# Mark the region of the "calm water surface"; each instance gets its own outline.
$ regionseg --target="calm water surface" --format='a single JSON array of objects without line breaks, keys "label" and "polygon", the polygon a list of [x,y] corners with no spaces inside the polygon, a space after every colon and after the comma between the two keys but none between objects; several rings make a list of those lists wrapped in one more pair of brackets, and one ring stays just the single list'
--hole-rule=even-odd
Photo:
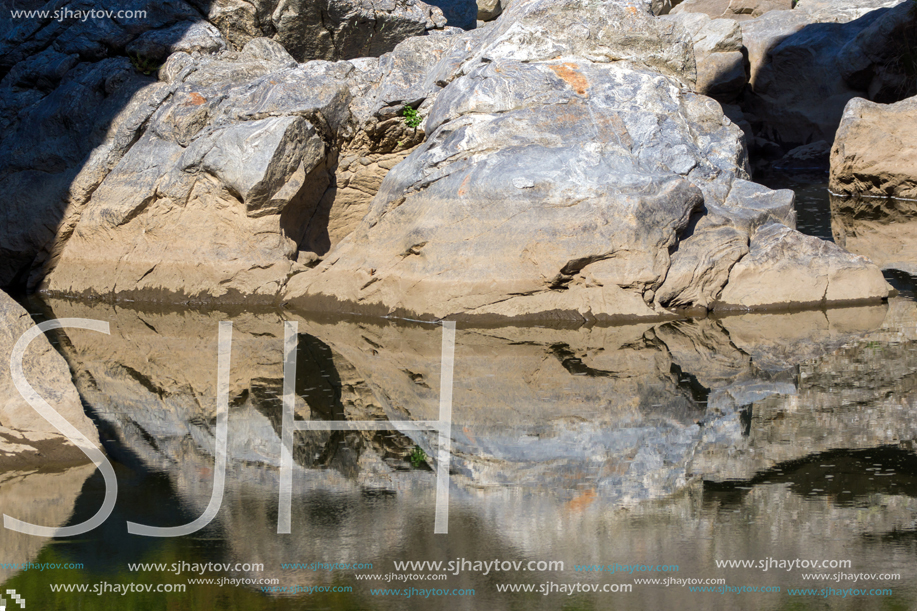
[{"label": "calm water surface", "polygon": [[[76,539],[38,539],[5,531],[0,540],[0,563],[78,564],[76,569],[0,569],[3,590],[15,589],[33,609],[526,609],[917,609],[917,409],[917,311],[910,275],[888,274],[902,294],[885,305],[776,315],[747,315],[606,328],[555,329],[530,327],[459,328],[456,334],[447,534],[435,534],[438,435],[396,424],[395,431],[313,431],[294,434],[291,534],[278,534],[284,321],[298,322],[295,417],[315,421],[433,421],[439,418],[442,327],[393,321],[311,319],[274,312],[229,312],[133,308],[55,300],[28,302],[36,318],[82,317],[109,321],[111,336],[76,329],[55,336],[115,466],[119,485],[117,508],[103,526]],[[78,524],[98,511],[104,492],[102,477],[85,467],[63,471],[0,474],[0,506],[4,513],[46,525]],[[188,523],[205,511],[213,484],[216,419],[217,326],[220,320],[233,321],[226,492],[214,522],[191,536],[156,539],[127,534],[126,521],[165,527]],[[800,191],[800,229],[830,239],[830,215],[826,232],[818,187]],[[457,562],[459,570],[396,569],[401,561]],[[115,588],[178,585],[186,591],[116,594]],[[703,593],[662,579],[719,581],[692,585],[733,590]],[[88,593],[51,592],[58,584],[86,585]],[[826,568],[805,569],[796,561],[829,561]],[[497,568],[475,570],[474,561],[496,561]],[[753,567],[722,566],[724,561],[752,561]],[[507,585],[532,588],[533,592],[501,592]]]}]

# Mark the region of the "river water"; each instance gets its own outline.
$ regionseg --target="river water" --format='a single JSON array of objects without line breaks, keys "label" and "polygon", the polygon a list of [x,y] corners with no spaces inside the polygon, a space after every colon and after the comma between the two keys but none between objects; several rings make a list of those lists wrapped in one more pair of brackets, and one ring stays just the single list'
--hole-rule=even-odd
[{"label": "river water", "polygon": [[[192,310],[31,299],[27,304],[36,319],[75,317],[109,321],[111,335],[71,329],[52,338],[68,361],[88,412],[96,422],[118,478],[117,507],[101,527],[77,538],[41,539],[5,531],[0,542],[0,562],[43,564],[24,571],[0,567],[3,592],[12,588],[34,609],[362,609],[640,609],[917,609],[917,410],[917,306],[908,273],[888,272],[900,293],[886,305],[778,314],[754,314],[602,328],[457,328],[455,339],[448,468],[440,471],[439,434],[403,423],[440,421],[443,327],[390,320],[308,318],[292,312]],[[99,509],[106,485],[90,466],[71,470],[0,474],[1,509],[14,517],[52,526],[82,523]],[[297,420],[390,422],[391,431],[309,431],[294,433],[290,533],[279,535],[284,322],[296,322],[295,413]],[[217,337],[220,320],[233,322],[229,397],[226,486],[216,518],[194,534],[164,539],[130,535],[127,521],[160,527],[186,524],[201,516],[211,499],[217,444]],[[825,189],[797,183],[801,230],[832,239]],[[442,569],[395,567],[404,562],[442,562]],[[88,593],[52,592],[59,585],[86,586]],[[433,532],[445,504],[447,533]],[[146,587],[184,592],[137,592]]]}]

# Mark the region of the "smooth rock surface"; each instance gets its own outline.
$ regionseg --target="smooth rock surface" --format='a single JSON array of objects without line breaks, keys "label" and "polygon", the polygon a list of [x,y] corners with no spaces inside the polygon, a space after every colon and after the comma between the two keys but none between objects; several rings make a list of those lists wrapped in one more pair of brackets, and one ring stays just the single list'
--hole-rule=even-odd
[{"label": "smooth rock surface", "polygon": [[[147,12],[143,19],[5,19],[0,47],[0,185],[6,197],[0,209],[0,286],[35,287],[54,264],[93,191],[142,134],[152,113],[172,94],[170,86],[184,69],[206,70],[207,55],[227,50],[241,51],[253,41],[268,37],[284,50],[285,61],[379,55],[392,50],[400,41],[432,31],[439,32],[446,25],[440,9],[412,0],[373,4],[347,1],[245,2],[241,0],[206,1],[193,6],[181,0],[154,3],[143,0],[130,8]],[[58,3],[62,11],[124,10],[117,2],[96,3],[79,0]],[[240,86],[244,74],[227,70],[217,77]],[[197,130],[207,121],[206,112],[188,118]],[[210,16],[209,22],[202,19],[202,12]],[[162,65],[161,81],[155,80]]]}]

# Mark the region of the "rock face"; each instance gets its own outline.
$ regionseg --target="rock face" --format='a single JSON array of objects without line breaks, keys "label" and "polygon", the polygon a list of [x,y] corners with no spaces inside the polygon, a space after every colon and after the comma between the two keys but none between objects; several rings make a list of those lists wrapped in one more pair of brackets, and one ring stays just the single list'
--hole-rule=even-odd
[{"label": "rock face", "polygon": [[771,11],[780,10],[789,10],[793,8],[792,0],[685,0],[670,10],[672,14],[697,13],[706,15],[713,19],[722,18],[740,20],[753,19]]},{"label": "rock face", "polygon": [[195,60],[184,54],[174,54],[162,69],[164,81],[149,86],[160,101],[143,133],[90,197],[71,236],[49,257],[46,290],[68,294],[111,294],[138,299],[161,299],[274,301],[290,275],[306,270],[310,257],[322,255],[348,233],[363,216],[386,171],[423,137],[423,132],[407,125],[397,113],[408,100],[423,100],[429,90],[439,89],[412,62],[437,60],[459,39],[445,35],[415,38],[381,60],[296,63],[279,44],[264,38],[250,41],[242,51]]},{"label": "rock face", "polygon": [[911,2],[875,3],[875,6],[822,4],[801,2],[795,10],[771,12],[758,19],[742,22],[743,40],[749,55],[751,89],[743,104],[744,110],[754,116],[765,138],[783,145],[785,150],[821,140],[832,142],[846,104],[854,97],[865,97],[881,101],[896,101],[913,94],[914,80],[901,69],[908,53],[903,41],[914,38],[912,34],[917,31],[917,21]]},{"label": "rock face", "polygon": [[748,81],[745,66],[746,59],[743,53],[742,31],[735,19],[710,19],[706,14],[681,12],[662,17],[665,21],[676,23],[687,30],[692,35],[697,69],[697,91],[725,103],[733,102],[743,91]]},{"label": "rock face", "polygon": [[[741,133],[709,99],[694,95],[682,85],[693,76],[686,41],[662,43],[682,30],[667,22],[625,12],[621,19],[643,45],[658,45],[652,55],[631,41],[624,52],[591,10],[569,1],[545,20],[542,2],[514,5],[482,38],[457,77],[435,99],[425,123],[428,140],[388,174],[361,225],[330,252],[313,273],[294,276],[286,287],[285,300],[301,307],[337,310],[344,301],[360,311],[431,317],[567,317],[585,320],[665,316],[671,307],[715,307],[727,280],[738,286],[751,281],[744,276],[730,277],[730,268],[748,252],[748,240],[768,217],[786,222],[787,195],[748,187]],[[850,258],[840,251],[816,250],[860,270],[868,281],[846,298],[877,299],[884,297],[880,271],[863,259]],[[543,32],[535,45],[519,33],[537,27]],[[630,62],[602,61],[628,52]],[[653,72],[639,64],[653,56]],[[710,253],[725,239],[722,253]],[[578,59],[552,59],[574,53]],[[588,133],[589,146],[579,145]]]},{"label": "rock face", "polygon": [[[191,37],[200,47],[172,53],[153,82],[123,58],[79,74],[94,91],[129,81],[120,108],[111,100],[112,125],[77,174],[71,171],[86,150],[76,147],[62,163],[57,183],[35,173],[45,149],[30,141],[30,159],[7,174],[14,193],[35,193],[36,181],[50,186],[39,194],[63,218],[56,226],[40,213],[34,242],[20,244],[10,236],[10,277],[31,271],[31,282],[54,294],[165,301],[290,302],[300,307],[338,310],[342,301],[363,312],[420,316],[563,317],[575,320],[671,317],[678,308],[716,309],[727,282],[737,291],[747,276],[729,277],[732,267],[747,255],[756,231],[769,219],[792,227],[787,196],[749,184],[743,132],[725,117],[719,104],[692,91],[696,78],[693,47],[739,65],[739,32],[733,20],[701,20],[692,37],[674,22],[653,17],[649,1],[636,7],[621,0],[531,0],[511,5],[494,25],[467,33],[456,29],[407,40],[381,58],[299,64],[276,39],[252,38],[239,50],[222,50],[209,26]],[[819,251],[840,267],[858,267],[862,284],[848,283],[849,294],[830,292],[823,302],[881,299],[875,266],[830,249]],[[707,91],[733,97],[745,78],[721,79],[715,58]],[[28,123],[18,121],[14,142],[28,139]],[[50,121],[53,135],[65,138],[64,121]],[[43,254],[35,262],[25,254],[40,242]],[[10,209],[26,217],[28,208],[15,198]],[[98,134],[105,121],[86,124],[86,134]],[[142,44],[163,46],[162,36],[147,36]],[[51,197],[68,184],[66,199]],[[86,104],[108,100],[86,96]]]},{"label": "rock face", "polygon": [[277,2],[273,0],[190,0],[210,22],[219,28],[228,43],[238,50],[255,38],[268,37],[281,44],[298,61],[313,59],[337,59],[379,55],[393,49],[397,43],[409,37],[421,35],[431,29],[444,27],[447,20],[440,9],[416,0],[404,0],[376,3],[360,0],[293,0],[289,2]]},{"label": "rock face", "polygon": [[[175,89],[167,86],[180,72],[208,54],[241,49],[257,37],[270,37],[283,43],[298,60],[382,55],[403,40],[445,25],[441,10],[413,0],[362,6],[343,2],[250,3],[234,0],[201,3],[196,7],[179,0],[162,3],[139,2],[130,8],[147,11],[144,19],[26,19],[4,22],[5,36],[0,45],[0,187],[6,195],[0,210],[0,287],[14,284],[35,286],[61,251],[90,196],[146,130],[148,119]],[[186,112],[183,131],[197,132],[207,121],[207,107],[191,106],[200,112]],[[98,9],[97,4],[80,1],[61,3],[60,10],[80,11]],[[247,68],[225,70],[220,77],[239,85]],[[156,71],[171,56],[170,69],[177,70],[156,83]],[[199,9],[211,16],[211,22],[203,21]],[[283,61],[293,61],[285,51]],[[112,5],[112,12],[125,8]]]},{"label": "rock face", "polygon": [[[71,443],[29,405],[14,386],[10,368],[10,358],[14,345],[25,332],[34,325],[30,316],[23,308],[5,293],[0,292],[0,412],[0,471],[29,467],[63,465],[89,462],[88,457],[77,447]],[[67,364],[43,334],[32,341],[25,353],[23,367],[28,382],[45,400],[94,444],[99,445],[99,439],[95,427],[84,413],[79,394],[73,384]]]},{"label": "rock face", "polygon": [[917,98],[912,98],[890,105],[876,104],[857,97],[847,105],[831,154],[831,168],[830,189],[835,193],[847,195],[863,195],[917,199],[917,116]]}]

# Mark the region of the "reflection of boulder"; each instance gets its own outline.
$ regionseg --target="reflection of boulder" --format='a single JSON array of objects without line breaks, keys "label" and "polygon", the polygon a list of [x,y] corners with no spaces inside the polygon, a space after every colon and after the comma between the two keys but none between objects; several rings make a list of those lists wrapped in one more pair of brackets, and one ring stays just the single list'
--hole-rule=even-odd
[{"label": "reflection of boulder", "polygon": [[[316,550],[335,550],[334,562],[373,562],[377,568],[405,558],[514,557],[563,559],[569,565],[627,559],[679,563],[683,576],[709,575],[714,559],[773,557],[774,532],[786,557],[859,558],[892,570],[907,563],[870,542],[911,526],[915,504],[907,461],[899,463],[901,491],[863,479],[841,503],[819,486],[820,467],[839,448],[863,450],[912,440],[909,412],[894,405],[911,397],[909,344],[893,345],[902,328],[914,337],[917,320],[915,305],[893,299],[888,318],[885,306],[695,320],[604,328],[458,328],[453,405],[453,480],[448,557],[432,531],[434,473],[424,470],[404,470],[383,459],[384,446],[356,433],[331,463],[310,463],[301,455],[294,476],[292,536],[276,535],[277,463],[282,320],[276,313],[153,312],[56,300],[49,302],[55,315],[107,319],[113,331],[107,343],[79,330],[61,340],[84,394],[136,459],[165,472],[191,515],[199,514],[210,500],[217,320],[234,319],[229,479],[225,499],[213,527],[226,533],[228,561],[265,562],[267,575],[304,584],[329,584],[341,574],[279,569],[279,563],[323,559]],[[298,416],[306,419],[437,419],[441,329],[439,325],[299,318]],[[794,585],[798,575],[755,572],[759,584]],[[681,589],[660,589],[658,608],[671,608]],[[436,438],[411,431],[406,434],[432,454]],[[703,485],[698,481],[740,480],[739,486]],[[296,444],[302,450],[319,447],[301,433]],[[692,545],[674,550],[671,543],[688,537]],[[615,558],[607,557],[608,539],[615,541]],[[881,513],[861,509],[880,503]]]},{"label": "reflection of boulder", "polygon": [[850,252],[866,256],[883,269],[896,269],[917,275],[917,203],[901,199],[845,197],[831,196],[831,226],[835,242]]},{"label": "reflection of boulder", "polygon": [[[845,344],[831,353],[808,359],[798,365],[793,392],[753,398],[747,424],[747,434],[740,439],[729,437],[719,440],[709,436],[691,464],[690,472],[710,480],[749,479],[757,472],[787,461],[799,460],[812,453],[844,449],[917,444],[917,413],[911,407],[917,399],[917,359],[914,348],[917,344],[917,306],[910,300],[893,300],[885,321],[880,327]],[[860,326],[859,311],[850,309],[846,320],[837,318],[832,327],[842,333],[851,325]],[[739,346],[744,348],[741,331],[726,319],[724,323]],[[799,337],[800,346],[807,342],[805,337]],[[787,344],[775,342],[775,347]]]},{"label": "reflection of boulder", "polygon": [[[26,466],[81,463],[88,462],[89,458],[30,406],[13,384],[10,367],[10,358],[14,345],[25,332],[35,325],[25,309],[4,293],[0,292],[0,470]],[[23,367],[27,382],[62,416],[88,438],[91,443],[98,445],[99,439],[94,425],[84,413],[80,397],[74,387],[67,364],[51,345],[46,336],[38,335],[31,343],[24,356]]]},{"label": "reflection of boulder", "polygon": [[[44,526],[55,527],[64,526],[70,518],[84,482],[95,470],[94,465],[82,465],[61,471],[44,472],[7,471],[0,474],[0,515],[5,514],[23,521]],[[0,554],[4,559],[4,563],[22,564],[34,561],[41,549],[48,543],[48,539],[3,529],[0,538]],[[0,567],[0,585],[19,571]]]},{"label": "reflection of boulder", "polygon": [[[885,307],[848,310],[742,317],[572,330],[524,328],[461,330],[456,351],[453,433],[454,470],[468,486],[518,485],[534,489],[566,489],[572,481],[588,482],[606,498],[627,502],[666,496],[685,484],[686,466],[710,427],[741,435],[741,406],[772,394],[796,392],[793,369],[801,360],[817,358],[857,334],[880,324]],[[145,461],[169,470],[189,452],[212,452],[217,313],[150,312],[52,300],[54,315],[112,319],[112,337],[102,339],[75,329],[61,342],[89,403],[105,405],[99,414]],[[439,326],[299,319],[298,417],[328,420],[438,420],[440,333]],[[229,454],[231,460],[277,466],[279,457],[282,321],[277,315],[241,313],[234,318]],[[409,430],[404,437],[364,433],[308,433],[298,437],[295,457],[300,470],[326,466],[370,487],[383,487],[395,476],[385,458],[398,459],[417,443],[433,458],[436,454],[435,435]]]}]

